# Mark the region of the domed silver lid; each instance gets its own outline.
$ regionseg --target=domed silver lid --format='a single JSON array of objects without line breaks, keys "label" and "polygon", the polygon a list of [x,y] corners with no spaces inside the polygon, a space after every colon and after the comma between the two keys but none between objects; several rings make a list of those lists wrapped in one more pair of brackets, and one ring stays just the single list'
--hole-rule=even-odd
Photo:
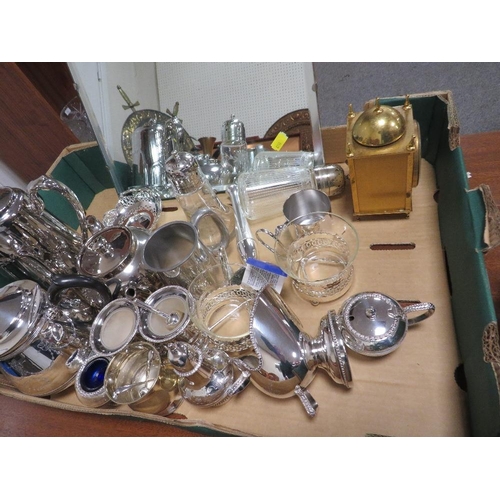
[{"label": "domed silver lid", "polygon": [[80,269],[86,274],[95,277],[104,277],[121,266],[131,255],[134,251],[135,246],[130,228],[114,226],[113,227],[105,228],[92,236],[85,244],[81,252],[79,262]]},{"label": "domed silver lid", "polygon": [[341,311],[342,331],[345,342],[349,348],[359,353],[374,356],[378,356],[388,354],[399,346],[406,334],[408,325],[406,315],[400,304],[394,299],[384,294],[373,292],[366,292],[357,294],[349,298],[344,304]]},{"label": "domed silver lid", "polygon": [[235,117],[234,113],[230,119],[224,122],[221,133],[222,137],[222,142],[227,143],[240,143],[246,141],[245,127],[243,123]]}]

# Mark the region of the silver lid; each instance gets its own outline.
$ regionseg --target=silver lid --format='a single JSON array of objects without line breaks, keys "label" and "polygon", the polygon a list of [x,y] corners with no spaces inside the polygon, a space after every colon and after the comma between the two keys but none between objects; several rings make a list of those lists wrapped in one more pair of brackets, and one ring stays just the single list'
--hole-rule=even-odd
[{"label": "silver lid", "polygon": [[378,356],[387,354],[399,346],[406,334],[408,324],[405,312],[397,301],[386,295],[375,292],[363,292],[349,298],[342,307],[341,316],[344,340],[349,348],[359,353],[374,356]]},{"label": "silver lid", "polygon": [[80,254],[79,265],[82,272],[93,277],[105,277],[122,265],[134,251],[134,243],[131,231],[128,227],[113,226],[106,228],[95,234],[86,242]]},{"label": "silver lid", "polygon": [[325,193],[329,196],[336,196],[342,194],[345,188],[345,173],[343,168],[337,164],[328,164],[314,167],[314,175],[316,180],[317,188]]},{"label": "silver lid", "polygon": [[233,115],[231,115],[231,119],[224,122],[221,133],[222,137],[222,142],[227,143],[240,143],[246,141],[246,136],[244,124]]},{"label": "silver lid", "polygon": [[195,149],[194,143],[191,137],[183,126],[181,120],[177,117],[173,116],[166,124],[166,135],[167,147],[169,151],[185,151],[187,152]]}]

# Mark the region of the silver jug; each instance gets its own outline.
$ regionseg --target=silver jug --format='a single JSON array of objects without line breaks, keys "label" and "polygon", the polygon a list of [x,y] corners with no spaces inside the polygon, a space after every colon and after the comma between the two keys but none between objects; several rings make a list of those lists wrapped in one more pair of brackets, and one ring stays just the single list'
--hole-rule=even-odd
[{"label": "silver jug", "polygon": [[165,163],[171,152],[168,146],[166,125],[153,119],[151,119],[136,129],[132,134],[132,156],[133,160],[131,185],[135,187],[154,187],[165,197],[172,197],[172,188],[167,180],[165,172]]},{"label": "silver jug", "polygon": [[[0,188],[0,260],[3,266],[10,265],[19,270],[26,276],[46,286],[50,285],[51,274],[68,274],[77,272],[76,259],[82,245],[88,236],[88,225],[84,209],[75,194],[63,184],[44,175],[29,183],[26,191],[16,188],[8,187]],[[70,203],[76,213],[81,231],[81,235],[46,211],[42,200],[38,195],[39,190],[50,190],[59,193]]]},{"label": "silver jug", "polygon": [[314,377],[317,367],[325,370],[335,382],[351,388],[352,376],[344,342],[334,322],[333,315],[325,318],[321,325],[320,334],[317,338],[312,338],[304,332],[300,321],[288,307],[275,289],[268,285],[259,292],[255,300],[251,316],[250,331],[258,361],[255,369],[249,362],[250,358],[246,362],[252,370],[251,381],[259,390],[272,397],[283,398],[298,396],[309,416],[314,417],[318,405],[307,389]]},{"label": "silver jug", "polygon": [[13,386],[23,393],[35,396],[43,396],[60,392],[72,384],[78,370],[90,351],[88,347],[88,331],[86,327],[65,317],[61,310],[51,304],[48,295],[36,282],[29,280],[19,280],[0,289],[0,370]]}]

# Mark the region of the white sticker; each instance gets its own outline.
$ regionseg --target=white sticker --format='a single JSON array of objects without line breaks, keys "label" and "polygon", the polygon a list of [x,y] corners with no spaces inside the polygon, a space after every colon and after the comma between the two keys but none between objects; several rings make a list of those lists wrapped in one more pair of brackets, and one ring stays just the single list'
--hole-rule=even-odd
[{"label": "white sticker", "polygon": [[269,263],[250,258],[246,263],[246,268],[242,282],[247,285],[256,290],[260,290],[265,286],[269,284],[280,294],[285,280],[287,276],[279,267]]}]

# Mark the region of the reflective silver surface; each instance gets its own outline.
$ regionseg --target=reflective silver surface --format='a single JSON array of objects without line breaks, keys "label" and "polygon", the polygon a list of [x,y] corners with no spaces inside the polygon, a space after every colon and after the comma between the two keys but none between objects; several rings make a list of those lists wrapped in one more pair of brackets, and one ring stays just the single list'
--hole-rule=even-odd
[{"label": "reflective silver surface", "polygon": [[[163,280],[165,285],[175,284],[187,288],[193,279],[205,269],[218,264],[222,261],[227,262],[225,250],[229,241],[229,234],[226,226],[217,213],[206,207],[194,213],[192,222],[178,221],[173,221],[165,224],[152,233],[145,244],[143,256],[143,263],[145,268],[155,273]],[[217,230],[217,234],[212,233],[214,244],[208,247],[202,242],[199,232],[199,227],[206,219],[214,223]]]},{"label": "reflective silver surface", "polygon": [[[331,203],[328,195],[317,189],[312,188],[310,189],[303,189],[293,194],[287,199],[283,205],[283,213],[288,221],[301,217],[307,216],[309,214],[315,212],[331,212]],[[299,222],[302,224],[307,224],[311,223],[307,218],[306,221],[302,220]]]},{"label": "reflective silver surface", "polygon": [[[189,327],[190,322],[188,292],[185,288],[173,285],[160,288],[150,295],[144,304],[152,309],[141,309],[141,316],[140,333],[148,341],[155,343],[170,341],[183,334],[185,330]],[[159,316],[158,311],[167,316]]]},{"label": "reflective silver surface", "polygon": [[153,389],[157,382],[160,375],[161,363],[161,359],[157,350],[150,344],[146,342],[134,342],[125,349],[114,356],[106,370],[104,383],[109,399],[117,404],[130,404],[138,402],[149,394]]},{"label": "reflective silver surface", "polygon": [[[380,356],[388,354],[398,348],[403,341],[407,333],[408,327],[425,319],[432,315],[436,307],[430,303],[416,303],[404,308],[394,299],[384,294],[373,292],[366,292],[352,296],[345,302],[339,315],[339,322],[345,342],[349,348],[361,354],[372,356]],[[408,318],[408,314],[412,314],[416,312],[423,313],[416,317]]]},{"label": "reflective silver surface", "polygon": [[237,186],[232,184],[227,186],[226,190],[230,197],[234,213],[236,224],[236,229],[237,237],[236,241],[237,245],[237,249],[243,263],[246,263],[247,259],[250,258],[258,259],[257,246],[248,222],[242,209]]},{"label": "reflective silver surface", "polygon": [[243,391],[249,382],[249,372],[236,360],[231,359],[225,352],[217,349],[207,349],[201,350],[184,342],[176,342],[168,345],[168,358],[178,375],[183,378],[185,382],[180,388],[183,398],[191,404],[204,407],[220,406],[226,403],[234,396]]},{"label": "reflective silver surface", "polygon": [[114,282],[113,290],[115,293],[118,285],[120,297],[125,295],[129,289],[133,289],[137,297],[144,299],[162,283],[160,279],[143,265],[143,256],[145,247],[150,235],[149,231],[135,227],[111,226],[103,229],[90,237],[80,251],[78,258],[78,266],[81,273],[87,276]]},{"label": "reflective silver surface", "polygon": [[[73,192],[63,184],[46,176],[42,176],[28,184],[27,191],[10,187],[0,189],[0,222],[1,226],[0,249],[0,261],[10,264],[32,279],[46,286],[50,284],[51,276],[57,274],[76,273],[76,256],[88,235],[88,225],[84,209]],[[80,224],[81,235],[46,211],[42,200],[38,195],[39,190],[49,190],[54,191],[61,195],[70,203],[76,214]]]},{"label": "reflective silver surface", "polygon": [[106,356],[111,356],[125,349],[139,332],[140,316],[140,312],[138,307],[132,300],[125,298],[118,298],[105,306],[96,317],[92,325],[89,336],[90,344],[94,352]]},{"label": "reflective silver surface", "polygon": [[351,387],[352,377],[346,353],[341,339],[330,318],[323,319],[320,328],[320,335],[314,339],[305,333],[297,316],[291,311],[278,293],[269,285],[261,290],[256,298],[251,316],[250,331],[254,344],[254,348],[259,360],[258,368],[251,371],[251,381],[258,389],[272,397],[283,398],[298,396],[309,416],[314,416],[317,405],[306,389],[313,379],[317,367],[325,370],[334,381],[347,387]]}]

